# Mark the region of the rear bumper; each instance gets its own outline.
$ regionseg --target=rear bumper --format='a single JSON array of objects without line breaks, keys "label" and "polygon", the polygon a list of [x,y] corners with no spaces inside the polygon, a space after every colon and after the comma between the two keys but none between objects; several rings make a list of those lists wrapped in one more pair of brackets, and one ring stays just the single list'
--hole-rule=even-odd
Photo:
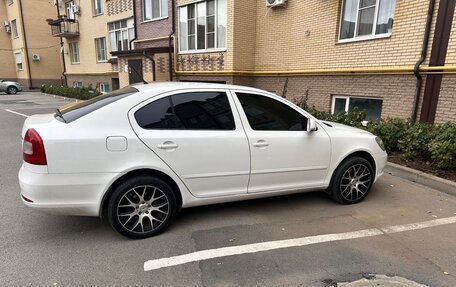
[{"label": "rear bumper", "polygon": [[[92,216],[99,216],[100,206],[104,193],[112,179],[118,174],[110,173],[94,173],[72,174],[52,174],[34,173],[22,166],[18,174],[21,193],[21,199],[24,204],[28,206],[48,213],[69,215]],[[34,202],[25,201],[24,197],[32,201]]]}]

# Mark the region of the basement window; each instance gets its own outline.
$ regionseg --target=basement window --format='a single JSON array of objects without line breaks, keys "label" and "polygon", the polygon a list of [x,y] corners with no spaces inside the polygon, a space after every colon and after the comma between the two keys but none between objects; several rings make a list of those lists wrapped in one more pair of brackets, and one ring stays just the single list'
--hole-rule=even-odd
[{"label": "basement window", "polygon": [[343,112],[348,112],[352,111],[355,107],[360,110],[365,112],[365,120],[370,121],[368,120],[373,120],[380,119],[382,110],[382,106],[383,100],[381,99],[360,97],[344,96],[333,96],[332,101],[332,108],[331,110],[332,114],[335,114]]},{"label": "basement window", "polygon": [[343,0],[341,18],[340,23],[339,42],[346,42],[378,38],[389,37],[392,31],[394,14],[395,0]]}]

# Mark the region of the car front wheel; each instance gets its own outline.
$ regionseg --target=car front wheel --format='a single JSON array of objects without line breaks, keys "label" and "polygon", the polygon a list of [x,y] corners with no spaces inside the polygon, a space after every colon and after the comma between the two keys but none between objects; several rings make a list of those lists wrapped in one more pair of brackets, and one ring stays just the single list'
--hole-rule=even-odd
[{"label": "car front wheel", "polygon": [[154,236],[165,230],[171,222],[176,212],[176,199],[172,188],[165,182],[158,178],[147,176],[138,176],[127,180],[115,188],[109,202],[108,209],[108,214],[110,223],[113,228],[124,236],[134,239],[139,239]]},{"label": "car front wheel", "polygon": [[8,87],[6,92],[8,93],[6,94],[15,94],[19,91],[18,90],[16,87],[12,86],[11,86],[9,87]]},{"label": "car front wheel", "polygon": [[374,179],[374,172],[371,163],[362,157],[350,157],[339,165],[334,174],[327,192],[336,201],[343,204],[352,204],[360,202],[366,197],[372,186]]}]

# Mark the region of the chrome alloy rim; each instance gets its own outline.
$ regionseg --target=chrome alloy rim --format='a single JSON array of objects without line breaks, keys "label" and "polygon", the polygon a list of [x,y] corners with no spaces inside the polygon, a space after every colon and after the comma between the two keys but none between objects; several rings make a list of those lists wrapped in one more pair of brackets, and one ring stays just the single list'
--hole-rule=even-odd
[{"label": "chrome alloy rim", "polygon": [[153,186],[146,185],[140,186],[131,189],[123,195],[117,206],[117,213],[118,219],[122,226],[131,232],[142,233],[150,232],[160,227],[167,218],[169,214],[169,201],[166,195],[158,188]]},{"label": "chrome alloy rim", "polygon": [[372,178],[370,170],[366,165],[362,164],[355,164],[346,170],[341,180],[340,187],[341,194],[344,199],[348,201],[354,201],[358,200],[364,196],[367,192],[369,188]]}]

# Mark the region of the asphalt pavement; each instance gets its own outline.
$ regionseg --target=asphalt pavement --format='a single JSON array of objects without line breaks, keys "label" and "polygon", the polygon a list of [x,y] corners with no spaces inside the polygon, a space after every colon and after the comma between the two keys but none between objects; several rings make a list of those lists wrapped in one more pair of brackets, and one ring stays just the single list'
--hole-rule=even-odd
[{"label": "asphalt pavement", "polygon": [[[20,202],[17,174],[22,162],[20,131],[26,116],[38,113],[48,113],[69,102],[59,97],[54,97],[35,92],[24,92],[17,95],[0,94],[0,210],[1,214],[0,227],[0,286],[317,286],[335,286],[354,281],[362,282],[344,286],[421,286],[417,285],[393,285],[387,281],[402,277],[405,281],[428,286],[456,286],[456,224],[449,222],[456,217],[456,197],[386,174],[376,183],[368,197],[361,204],[342,206],[328,199],[323,192],[316,192],[188,209],[181,212],[172,226],[164,233],[156,237],[142,240],[130,240],[118,234],[98,218],[47,215],[28,208]],[[258,243],[270,244],[281,239],[290,242],[306,242],[254,253],[243,252],[229,256],[222,256],[228,246],[238,251]],[[194,260],[168,267],[145,271],[144,262],[162,260],[168,263],[181,254]],[[377,233],[373,235],[342,239],[342,234],[360,234],[367,229]],[[199,260],[196,251],[213,250],[211,258]]]}]

